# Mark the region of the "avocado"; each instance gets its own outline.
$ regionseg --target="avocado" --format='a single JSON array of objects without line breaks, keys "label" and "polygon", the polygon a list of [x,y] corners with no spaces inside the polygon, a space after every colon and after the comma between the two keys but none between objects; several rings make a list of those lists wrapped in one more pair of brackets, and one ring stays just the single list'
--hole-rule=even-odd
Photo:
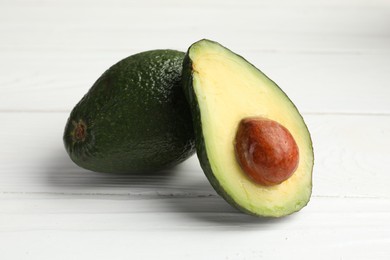
[{"label": "avocado", "polygon": [[159,170],[173,166],[185,160],[195,152],[194,135],[192,124],[191,114],[181,86],[181,76],[183,60],[185,53],[173,50],[153,50],[136,54],[121,60],[103,73],[72,111],[66,125],[63,137],[65,147],[71,159],[79,166],[96,172],[121,173],[146,172]]},{"label": "avocado", "polygon": [[302,117],[293,103],[275,83],[248,61],[218,43],[206,39],[196,42],[188,48],[183,64],[183,88],[191,109],[195,134],[196,148],[200,164],[207,178],[218,194],[233,206],[246,213],[257,216],[278,217],[288,215],[301,209],[309,202],[312,189],[312,171],[314,159],[311,137]]}]

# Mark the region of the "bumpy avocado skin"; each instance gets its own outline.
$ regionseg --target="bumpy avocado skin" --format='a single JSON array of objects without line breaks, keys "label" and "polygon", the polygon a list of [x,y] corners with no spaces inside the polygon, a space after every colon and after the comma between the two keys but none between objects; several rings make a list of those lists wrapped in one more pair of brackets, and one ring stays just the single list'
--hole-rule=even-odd
[{"label": "bumpy avocado skin", "polygon": [[[66,149],[71,159],[79,166],[92,171],[114,173],[124,173],[143,172],[159,170],[173,166],[185,160],[195,152],[194,135],[190,111],[181,86],[181,76],[184,53],[172,50],[154,50],[133,55],[122,60],[110,68],[97,80],[89,91],[74,108],[71,113],[66,125],[63,138]],[[84,123],[85,136],[76,138],[77,126]]]},{"label": "bumpy avocado skin", "polygon": [[[183,84],[182,85],[185,96],[189,104],[192,116],[195,138],[196,152],[202,169],[213,188],[224,200],[237,209],[242,212],[252,216],[277,218],[286,216],[285,214],[281,215],[277,214],[271,215],[264,215],[251,211],[237,203],[225,190],[215,176],[212,169],[207,152],[203,133],[200,109],[194,89],[193,84],[193,70],[192,61],[189,55],[192,46],[202,41],[207,41],[221,46],[224,48],[221,44],[207,39],[203,39],[192,44],[188,49],[184,58],[183,65],[182,80]],[[240,55],[235,54],[247,62],[251,66],[257,69],[256,67]],[[286,215],[290,215],[299,210],[307,205],[309,201],[306,201],[304,205],[299,209]],[[312,149],[312,144],[310,141],[310,146]],[[271,81],[273,80],[267,78]]]}]

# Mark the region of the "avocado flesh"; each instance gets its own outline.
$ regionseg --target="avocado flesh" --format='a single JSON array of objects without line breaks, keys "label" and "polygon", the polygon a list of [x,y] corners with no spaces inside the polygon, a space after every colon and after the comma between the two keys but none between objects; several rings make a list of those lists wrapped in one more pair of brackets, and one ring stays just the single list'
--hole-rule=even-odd
[{"label": "avocado flesh", "polygon": [[185,53],[173,50],[154,50],[136,54],[122,60],[111,67],[97,80],[89,91],[73,109],[66,125],[63,138],[66,149],[71,159],[79,166],[93,171],[113,173],[126,173],[143,172],[159,170],[176,165],[191,156],[195,151],[194,136],[190,111],[181,86],[181,78],[182,66]]},{"label": "avocado flesh", "polygon": [[[281,89],[258,69],[241,57],[215,42],[207,40],[201,40],[190,47],[184,61],[184,89],[192,110],[195,130],[197,153],[202,167],[210,182],[218,193],[232,205],[245,212],[253,215],[278,217],[287,215],[299,210],[307,204],[311,196],[312,184],[313,152],[311,138],[303,119],[294,105]],[[287,128],[295,139],[299,149],[299,163],[297,169],[291,177],[278,185],[270,186],[264,186],[254,183],[240,167],[235,157],[234,142],[237,128],[241,119],[256,116],[267,118],[276,121]]]}]

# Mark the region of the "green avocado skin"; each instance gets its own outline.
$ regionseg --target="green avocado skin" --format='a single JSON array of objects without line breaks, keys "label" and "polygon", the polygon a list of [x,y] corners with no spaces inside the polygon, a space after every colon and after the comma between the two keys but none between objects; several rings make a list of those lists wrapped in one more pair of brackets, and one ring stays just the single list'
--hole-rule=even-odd
[{"label": "green avocado skin", "polygon": [[208,157],[205,145],[205,142],[203,134],[201,116],[200,109],[198,105],[197,97],[194,91],[193,85],[192,70],[192,62],[189,56],[189,51],[192,45],[188,49],[183,62],[183,68],[182,85],[184,92],[186,98],[189,104],[192,116],[195,137],[196,151],[199,162],[202,169],[210,183],[216,192],[223,198],[231,205],[241,211],[246,213],[250,215],[256,215],[256,214],[242,207],[234,201],[230,195],[224,190],[215,176],[212,170]]},{"label": "green avocado skin", "polygon": [[[120,173],[146,172],[159,170],[176,165],[189,157],[195,152],[194,135],[190,111],[181,86],[181,76],[184,53],[173,50],[154,50],[133,55],[120,61],[107,70],[94,84],[88,92],[73,109],[66,125],[63,138],[65,147],[72,161],[81,167],[97,172]],[[76,126],[82,124],[85,133],[82,139],[74,133],[78,131]]]}]

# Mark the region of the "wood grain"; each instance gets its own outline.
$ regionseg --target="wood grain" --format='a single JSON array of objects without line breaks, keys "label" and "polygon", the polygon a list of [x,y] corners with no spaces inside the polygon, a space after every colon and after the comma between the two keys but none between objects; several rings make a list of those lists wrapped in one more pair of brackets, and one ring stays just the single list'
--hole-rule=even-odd
[{"label": "wood grain", "polygon": [[[390,87],[390,2],[386,0],[318,0],[241,0],[192,1],[180,0],[81,0],[57,1],[1,0],[0,7],[0,259],[281,259],[390,259],[390,163]],[[314,187],[311,202],[301,212],[282,219],[259,219],[239,213],[217,195],[206,179],[195,156],[176,168],[149,175],[112,175],[85,171],[72,163],[63,148],[62,133],[69,112],[99,76],[110,66],[124,57],[149,49],[169,48],[185,51],[191,43],[202,38],[208,38],[218,41],[245,57],[281,86],[302,112],[312,134],[315,152]]]},{"label": "wood grain", "polygon": [[[85,259],[126,259],[130,258],[145,259],[155,258],[172,259],[207,259],[211,257],[215,259],[285,259],[295,257],[306,259],[385,259],[389,256],[390,230],[388,223],[390,215],[390,200],[372,199],[313,198],[309,206],[293,216],[281,219],[258,219],[238,213],[218,197],[198,198],[178,198],[143,200],[126,200],[79,197],[58,197],[54,195],[39,195],[26,199],[14,197],[10,201],[4,198],[0,199],[0,238],[2,245],[0,251],[3,257],[17,259],[33,257],[35,259],[48,259],[54,255],[59,259],[68,259],[75,256]],[[15,244],[19,249],[15,250]]]},{"label": "wood grain", "polygon": [[[301,111],[313,113],[323,112],[330,113],[342,112],[347,113],[381,113],[390,114],[390,88],[387,87],[390,80],[390,54],[331,54],[327,55],[315,53],[311,54],[289,53],[268,53],[245,51],[241,53],[256,65],[280,86],[294,102]],[[134,52],[122,52],[110,54],[83,53],[77,52],[67,54],[66,58],[60,53],[52,52],[53,57],[44,58],[46,56],[34,52],[4,55],[7,62],[0,69],[6,73],[0,75],[1,92],[0,101],[0,111],[70,111],[89,89],[97,78],[114,63]],[[38,66],[33,62],[38,59],[47,59]],[[14,67],[22,68],[15,71]],[[183,45],[182,50],[189,44]]]},{"label": "wood grain", "polygon": [[116,1],[77,1],[77,9],[74,1],[40,2],[34,5],[28,1],[6,1],[0,3],[0,31],[5,35],[0,42],[0,82],[1,86],[0,111],[69,111],[81,98],[100,75],[114,63],[134,53],[151,49],[170,48],[185,51],[191,43],[202,38],[208,38],[218,41],[247,58],[279,84],[303,112],[390,113],[390,89],[386,86],[390,79],[390,33],[387,26],[390,22],[390,5],[388,1],[348,1],[341,4],[336,1],[276,1],[200,1],[155,1]]},{"label": "wood grain", "polygon": [[[77,167],[68,157],[63,147],[62,140],[63,129],[69,113],[0,113],[0,120],[3,124],[0,130],[0,147],[2,147],[0,157],[0,192],[9,194],[16,193],[37,193],[82,194],[138,196],[152,197],[161,196],[165,197],[174,196],[184,197],[201,196],[216,196],[203,174],[195,156],[181,165],[175,168],[156,175],[114,175],[99,173],[94,173]],[[390,116],[306,115],[305,117],[312,135],[315,152],[314,185],[314,196],[381,198],[390,198],[390,191],[387,186],[390,181],[388,159],[390,155],[388,148],[390,144]]]}]

